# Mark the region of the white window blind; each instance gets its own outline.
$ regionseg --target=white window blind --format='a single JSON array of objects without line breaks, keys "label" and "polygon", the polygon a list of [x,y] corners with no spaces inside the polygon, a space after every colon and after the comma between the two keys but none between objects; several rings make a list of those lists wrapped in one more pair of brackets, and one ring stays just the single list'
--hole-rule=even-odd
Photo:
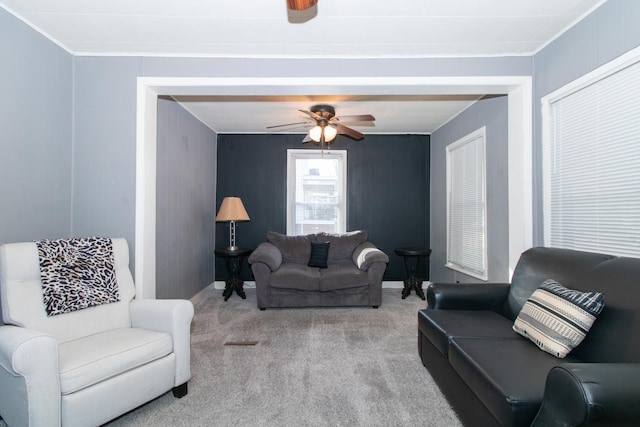
[{"label": "white window blind", "polygon": [[545,101],[546,131],[544,144],[545,184],[545,244],[549,246],[614,254],[624,256],[640,257],[640,62],[636,62],[609,70],[599,70],[597,77],[591,76],[588,81],[567,91],[560,91]]},{"label": "white window blind", "polygon": [[287,235],[299,235],[322,232],[331,233],[342,233],[346,231],[346,150],[287,150],[288,155],[287,206]]},{"label": "white window blind", "polygon": [[485,127],[478,130],[447,147],[447,267],[454,269],[483,280],[487,279],[486,219],[485,150]]}]

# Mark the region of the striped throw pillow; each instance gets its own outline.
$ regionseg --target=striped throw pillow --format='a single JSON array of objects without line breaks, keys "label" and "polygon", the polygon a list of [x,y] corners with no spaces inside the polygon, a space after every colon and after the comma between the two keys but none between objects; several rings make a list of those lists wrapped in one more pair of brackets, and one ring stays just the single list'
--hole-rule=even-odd
[{"label": "striped throw pillow", "polygon": [[545,351],[559,358],[563,358],[581,342],[604,307],[604,294],[597,292],[582,292],[569,289],[549,278],[536,290],[526,302],[514,323],[513,330],[529,339]]}]

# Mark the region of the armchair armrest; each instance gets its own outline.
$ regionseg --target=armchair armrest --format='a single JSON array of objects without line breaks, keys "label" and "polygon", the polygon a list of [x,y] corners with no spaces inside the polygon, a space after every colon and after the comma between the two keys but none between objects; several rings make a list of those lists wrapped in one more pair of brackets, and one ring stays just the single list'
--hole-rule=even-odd
[{"label": "armchair armrest", "polygon": [[501,312],[508,295],[510,284],[504,283],[467,284],[439,283],[435,283],[428,286],[427,293],[428,307],[432,309],[467,310],[489,310]]},{"label": "armchair armrest", "polygon": [[57,342],[54,338],[46,334],[29,329],[16,326],[5,325],[0,327],[0,413],[9,425],[48,425],[54,420],[60,420],[61,395],[59,383]]},{"label": "armchair armrest", "polygon": [[282,255],[279,249],[274,245],[268,242],[263,242],[255,249],[249,257],[247,261],[251,264],[258,263],[264,263],[269,267],[271,271],[275,271],[279,268],[282,263]]},{"label": "armchair armrest", "polygon": [[568,363],[551,369],[547,377],[542,405],[531,427],[552,426],[640,426],[640,363]]},{"label": "armchair armrest", "polygon": [[190,327],[194,314],[193,304],[188,300],[174,300],[134,299],[130,305],[132,327],[165,332],[171,335],[173,342],[173,349],[176,356],[176,369],[175,386],[182,385],[190,379]]},{"label": "armchair armrest", "polygon": [[354,251],[352,257],[354,263],[360,270],[364,271],[368,270],[373,263],[378,262],[388,263],[389,259],[387,255],[370,242],[362,242]]}]

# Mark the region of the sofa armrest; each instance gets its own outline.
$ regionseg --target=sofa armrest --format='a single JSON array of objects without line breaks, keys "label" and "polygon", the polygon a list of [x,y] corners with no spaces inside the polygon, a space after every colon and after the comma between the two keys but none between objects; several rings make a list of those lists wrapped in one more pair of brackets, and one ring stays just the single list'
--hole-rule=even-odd
[{"label": "sofa armrest", "polygon": [[251,264],[260,263],[264,263],[269,267],[271,271],[275,271],[279,268],[282,263],[282,255],[279,249],[274,245],[268,242],[263,242],[256,248],[248,258],[248,262]]},{"label": "sofa armrest", "polygon": [[194,314],[193,304],[188,300],[134,299],[130,305],[132,327],[166,332],[171,335],[173,343],[173,349],[176,356],[176,363],[175,386],[182,385],[190,379],[190,327]]},{"label": "sofa armrest", "polygon": [[389,257],[372,243],[367,241],[357,246],[353,253],[352,258],[355,265],[362,271],[367,271],[372,264],[376,262],[389,263]]},{"label": "sofa armrest", "polygon": [[58,350],[56,340],[49,335],[29,329],[16,326],[5,325],[0,327],[0,413],[9,425],[48,425],[60,419],[61,394],[59,382],[58,363]]},{"label": "sofa armrest", "polygon": [[465,310],[491,310],[501,313],[509,292],[510,284],[506,283],[461,284],[445,283],[433,283],[428,287],[427,292],[428,308],[434,309]]},{"label": "sofa armrest", "polygon": [[568,363],[551,369],[547,377],[542,405],[532,425],[533,427],[552,426],[640,426],[640,363]]}]

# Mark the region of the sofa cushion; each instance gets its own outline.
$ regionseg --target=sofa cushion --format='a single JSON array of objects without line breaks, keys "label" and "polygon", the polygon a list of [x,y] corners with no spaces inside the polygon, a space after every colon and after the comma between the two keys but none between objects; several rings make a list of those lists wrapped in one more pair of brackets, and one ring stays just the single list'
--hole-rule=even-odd
[{"label": "sofa cushion", "polygon": [[329,242],[330,244],[328,259],[328,264],[352,264],[353,262],[352,258],[353,252],[357,246],[367,241],[368,235],[366,231],[359,230],[346,233],[338,234],[329,234],[323,232],[309,236],[310,240],[316,242]]},{"label": "sofa cushion", "polygon": [[550,278],[544,282],[531,296],[526,302],[514,323],[513,330],[535,343],[542,350],[563,359],[574,348],[581,343],[604,306],[604,294],[597,292],[582,292],[568,289]]},{"label": "sofa cushion", "polygon": [[311,242],[311,252],[308,264],[309,267],[320,268],[327,268],[327,261],[330,244],[329,242],[320,242],[322,243],[315,242]]},{"label": "sofa cushion", "polygon": [[59,344],[59,354],[58,358],[61,394],[66,395],[87,387],[170,354],[174,350],[171,336],[167,333],[135,328],[122,328],[96,334]]},{"label": "sofa cushion", "polygon": [[281,268],[269,275],[269,282],[270,286],[277,288],[294,289],[308,291],[319,291],[321,270],[312,267],[308,267],[305,262],[304,264],[288,263],[282,264]]},{"label": "sofa cushion", "polygon": [[322,291],[327,291],[367,286],[369,282],[368,274],[358,269],[352,264],[350,265],[334,265],[330,266],[326,269],[322,270],[318,288]]},{"label": "sofa cushion", "polygon": [[511,320],[492,311],[468,310],[444,310],[430,309],[418,311],[419,329],[444,356],[448,355],[450,341],[456,337],[486,337],[512,339],[522,339],[512,329],[513,324]]},{"label": "sofa cushion", "polygon": [[284,263],[290,263],[307,264],[311,253],[311,246],[308,236],[288,236],[272,231],[268,231],[266,235],[267,240],[279,249]]},{"label": "sofa cushion", "polygon": [[[590,287],[592,271],[596,266],[605,265],[615,257],[611,255],[578,251],[568,249],[541,247],[533,247],[522,253],[513,274],[509,295],[505,309],[507,316],[514,320],[520,312],[526,301],[546,278],[553,278],[568,288],[586,290],[599,290]],[[589,288],[582,288],[582,286],[589,286]],[[600,282],[606,286],[605,282]]]},{"label": "sofa cushion", "polygon": [[[546,377],[549,371],[558,364],[558,359],[547,353],[539,351],[524,338],[518,337],[518,339],[480,338],[454,338],[451,343],[449,355],[450,364],[457,373],[498,421],[504,426],[529,426],[536,414],[542,401]],[[576,362],[580,361],[570,356],[564,360]]]}]

